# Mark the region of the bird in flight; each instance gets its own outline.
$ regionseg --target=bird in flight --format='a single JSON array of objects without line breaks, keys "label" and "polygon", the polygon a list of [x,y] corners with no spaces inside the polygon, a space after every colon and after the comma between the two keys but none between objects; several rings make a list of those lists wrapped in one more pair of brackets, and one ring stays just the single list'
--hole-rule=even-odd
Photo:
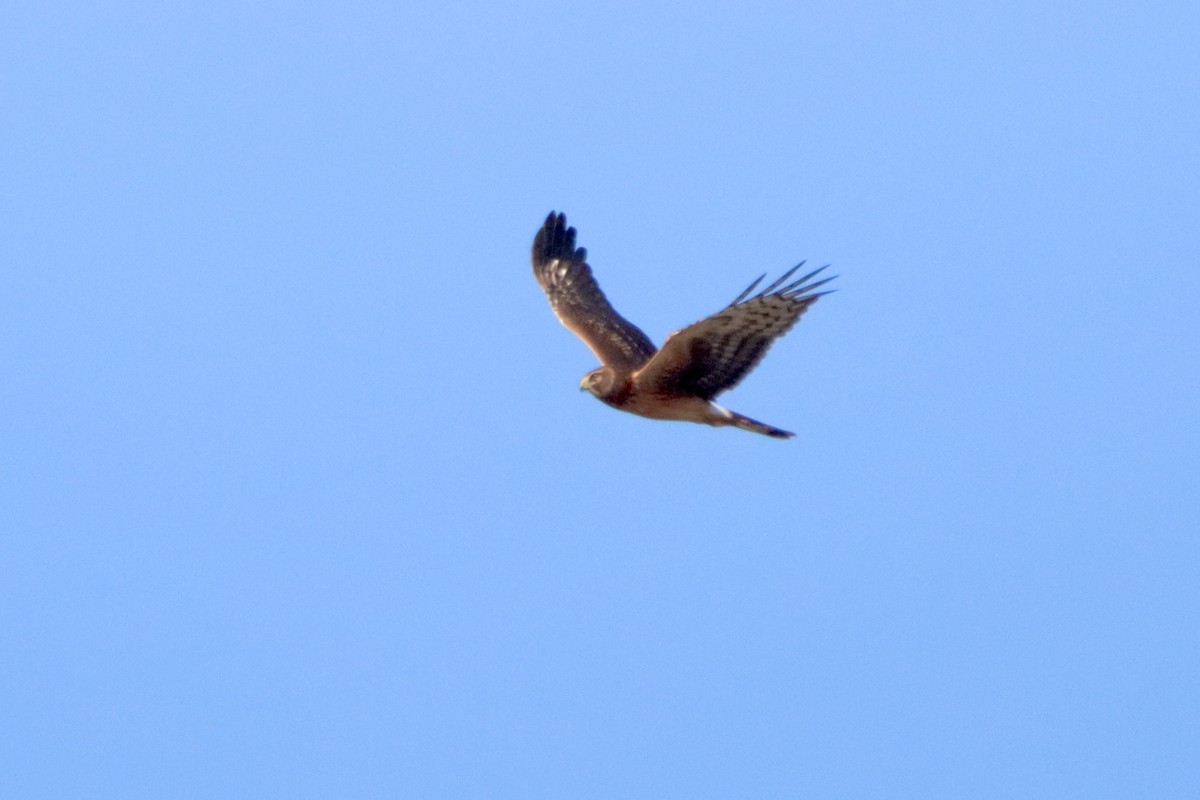
[{"label": "bird in flight", "polygon": [[717,313],[669,335],[659,350],[643,332],[616,312],[599,287],[586,260],[586,248],[576,248],[576,229],[567,225],[565,214],[551,212],[534,238],[532,250],[533,271],[558,319],[593,351],[603,365],[584,375],[580,387],[614,408],[654,419],[690,421],[718,427],[729,426],[782,439],[795,435],[716,405],[712,399],[735,386],[762,360],[774,340],[784,335],[816,300],[830,291],[813,292],[834,278],[812,281],[825,266],[789,283],[804,261],[758,292],[753,293],[766,276],[760,276],[728,306]]}]

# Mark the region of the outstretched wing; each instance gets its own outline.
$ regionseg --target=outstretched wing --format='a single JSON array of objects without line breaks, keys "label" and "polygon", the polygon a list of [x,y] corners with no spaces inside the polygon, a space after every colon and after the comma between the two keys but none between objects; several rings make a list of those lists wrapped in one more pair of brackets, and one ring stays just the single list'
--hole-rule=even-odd
[{"label": "outstretched wing", "polygon": [[532,250],[533,271],[550,302],[552,309],[564,326],[580,337],[605,365],[630,370],[643,366],[656,352],[655,346],[643,332],[616,312],[598,286],[586,261],[586,249],[575,247],[576,229],[566,226],[566,215],[551,212],[535,238]]},{"label": "outstretched wing", "polygon": [[660,350],[634,377],[642,389],[695,395],[708,400],[738,384],[764,357],[774,340],[784,335],[817,299],[828,292],[812,292],[834,278],[808,282],[826,267],[821,268],[787,285],[783,286],[804,262],[758,293],[750,295],[766,275],[756,280],[723,311],[670,335]]}]

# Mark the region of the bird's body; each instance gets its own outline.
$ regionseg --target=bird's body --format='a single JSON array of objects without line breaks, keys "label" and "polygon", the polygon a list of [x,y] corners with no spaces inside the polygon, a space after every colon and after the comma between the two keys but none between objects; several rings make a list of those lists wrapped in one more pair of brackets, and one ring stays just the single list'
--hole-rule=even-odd
[{"label": "bird's body", "polygon": [[534,273],[561,322],[580,337],[604,363],[584,377],[580,387],[614,408],[653,419],[688,421],[716,426],[731,426],[778,438],[790,438],[792,434],[720,407],[712,401],[716,395],[735,386],[761,360],[775,339],[785,334],[816,299],[827,292],[810,291],[831,279],[809,282],[820,269],[784,286],[800,265],[757,294],[750,295],[763,279],[758,279],[722,311],[670,335],[659,350],[643,332],[616,312],[601,292],[586,261],[586,249],[575,247],[576,229],[567,227],[565,215],[551,213],[534,239],[532,258]]},{"label": "bird's body", "polygon": [[[717,427],[730,425],[780,438],[790,438],[793,434],[740,415],[701,397],[677,391],[667,391],[655,386],[643,386],[637,373],[616,375],[595,387],[587,385],[588,379],[595,371],[586,375],[581,388],[592,392],[598,399],[616,409],[652,419],[696,422]],[[602,366],[601,370],[610,369]]]}]

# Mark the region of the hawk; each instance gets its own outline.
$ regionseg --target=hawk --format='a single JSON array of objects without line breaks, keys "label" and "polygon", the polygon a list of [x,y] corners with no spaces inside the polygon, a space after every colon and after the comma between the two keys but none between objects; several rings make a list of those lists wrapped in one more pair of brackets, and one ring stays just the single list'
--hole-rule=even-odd
[{"label": "hawk", "polygon": [[784,335],[817,299],[830,291],[813,292],[834,278],[812,281],[825,266],[789,283],[800,264],[763,289],[752,294],[767,275],[761,276],[722,311],[669,335],[659,350],[645,334],[615,311],[599,287],[586,260],[586,248],[576,247],[576,229],[567,226],[565,214],[551,212],[534,239],[532,250],[533,271],[560,322],[584,341],[603,364],[584,376],[579,386],[613,408],[653,419],[690,421],[718,427],[729,426],[778,438],[791,438],[794,434],[757,421],[718,406],[711,400],[721,393],[734,387],[762,360],[774,340]]}]

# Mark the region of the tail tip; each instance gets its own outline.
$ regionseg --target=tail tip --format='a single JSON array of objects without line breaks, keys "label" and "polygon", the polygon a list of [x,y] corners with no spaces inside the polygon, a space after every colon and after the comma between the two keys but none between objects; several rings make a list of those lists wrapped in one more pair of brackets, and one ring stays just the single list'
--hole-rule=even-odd
[{"label": "tail tip", "polygon": [[780,429],[773,426],[762,423],[735,412],[728,412],[733,425],[741,429],[780,439],[790,439],[796,435],[792,432]]}]

